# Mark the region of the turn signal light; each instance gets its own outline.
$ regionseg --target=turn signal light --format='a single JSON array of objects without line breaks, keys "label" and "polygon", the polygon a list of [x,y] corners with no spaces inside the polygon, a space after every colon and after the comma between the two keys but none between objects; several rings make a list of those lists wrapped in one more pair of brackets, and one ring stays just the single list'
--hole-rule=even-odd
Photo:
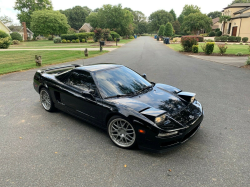
[{"label": "turn signal light", "polygon": [[145,134],[145,130],[143,130],[139,129],[139,133]]}]

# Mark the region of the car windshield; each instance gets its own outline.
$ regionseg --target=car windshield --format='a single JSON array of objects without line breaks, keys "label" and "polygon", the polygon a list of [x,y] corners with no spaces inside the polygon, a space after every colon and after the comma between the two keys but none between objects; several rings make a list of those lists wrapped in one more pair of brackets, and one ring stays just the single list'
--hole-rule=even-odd
[{"label": "car windshield", "polygon": [[97,71],[95,74],[96,80],[98,84],[100,91],[104,97],[112,97],[120,95],[128,95],[133,94],[142,90],[146,88],[147,87],[151,86],[151,83],[150,83],[138,74],[128,68],[124,67],[121,67],[117,68],[100,71]]}]

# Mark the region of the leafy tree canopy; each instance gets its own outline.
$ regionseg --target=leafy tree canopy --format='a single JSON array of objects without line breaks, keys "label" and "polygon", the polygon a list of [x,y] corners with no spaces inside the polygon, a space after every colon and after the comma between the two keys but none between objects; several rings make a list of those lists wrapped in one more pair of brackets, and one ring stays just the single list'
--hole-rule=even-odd
[{"label": "leafy tree canopy", "polygon": [[185,15],[181,14],[180,15],[178,18],[179,23],[182,24],[184,20],[184,16]]},{"label": "leafy tree canopy", "polygon": [[192,13],[201,13],[200,8],[198,6],[194,5],[185,5],[183,9],[181,14],[184,16],[187,16]]},{"label": "leafy tree canopy", "polygon": [[165,26],[163,25],[161,25],[158,32],[158,36],[163,37],[161,36],[165,36],[164,35]]},{"label": "leafy tree canopy", "polygon": [[41,11],[36,11],[32,14],[31,19],[31,28],[33,32],[37,35],[39,34],[44,35],[55,35],[66,34],[70,26],[68,25],[66,16],[58,11],[48,10],[39,10]]},{"label": "leafy tree canopy", "polygon": [[168,22],[165,27],[164,34],[164,36],[171,37],[173,34],[173,27],[171,23],[169,22]]},{"label": "leafy tree canopy", "polygon": [[230,16],[222,15],[219,20],[220,23],[229,21],[231,18]]},{"label": "leafy tree canopy", "polygon": [[165,25],[166,23],[171,22],[171,24],[174,20],[174,19],[171,13],[168,12],[164,10],[159,10],[155,12],[154,12],[149,16],[149,20],[151,28],[151,30],[157,31],[157,29],[158,31],[161,25]]},{"label": "leafy tree canopy", "polygon": [[207,16],[213,19],[221,16],[223,14],[219,11],[213,11],[215,12],[210,12]]},{"label": "leafy tree canopy", "polygon": [[13,20],[9,17],[5,15],[4,16],[0,16],[0,20],[6,25],[8,25],[12,24]]},{"label": "leafy tree canopy", "polygon": [[249,0],[233,0],[231,4],[230,5],[237,3],[250,3]]},{"label": "leafy tree canopy", "polygon": [[172,25],[175,31],[175,34],[180,34],[180,24],[178,20],[175,21],[175,23],[174,21]]},{"label": "leafy tree canopy", "polygon": [[87,18],[86,17],[86,22],[89,23],[90,23],[90,24],[93,28],[97,28],[98,26],[98,13],[96,12],[91,12]]},{"label": "leafy tree canopy", "polygon": [[172,15],[175,21],[177,18],[177,17],[175,12],[172,8],[169,13],[172,14]]},{"label": "leafy tree canopy", "polygon": [[87,7],[75,6],[75,7],[68,9],[64,10],[60,10],[61,13],[65,14],[66,18],[67,17],[69,25],[73,28],[77,30],[80,29],[85,22],[87,17],[91,11],[92,10]]},{"label": "leafy tree canopy", "polygon": [[198,13],[192,13],[187,16],[184,17],[184,21],[181,27],[182,29],[183,30],[187,32],[192,32],[193,34],[197,34],[197,30],[198,31],[202,29],[206,30],[208,33],[211,29],[212,24],[213,26],[212,19],[207,16],[206,14]]},{"label": "leafy tree canopy", "polygon": [[141,34],[149,32],[148,31],[148,22],[144,21],[140,22],[139,21],[138,26],[137,24],[134,32],[137,34]]},{"label": "leafy tree canopy", "polygon": [[32,13],[35,11],[39,10],[43,10],[48,9],[46,10],[51,10],[53,9],[52,4],[50,0],[16,0],[15,4],[14,9],[19,11],[20,13],[17,14],[18,20],[19,18],[20,23],[25,22],[27,27],[30,28],[31,18]]}]

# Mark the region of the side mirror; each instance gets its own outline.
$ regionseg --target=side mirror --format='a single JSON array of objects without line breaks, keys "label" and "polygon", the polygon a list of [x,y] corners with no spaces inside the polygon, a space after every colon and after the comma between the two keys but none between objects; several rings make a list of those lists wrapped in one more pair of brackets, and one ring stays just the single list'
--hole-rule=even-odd
[{"label": "side mirror", "polygon": [[86,98],[87,99],[94,101],[95,101],[95,97],[93,96],[94,92],[94,90],[90,90],[88,91],[84,91],[82,92],[82,96]]},{"label": "side mirror", "polygon": [[146,74],[142,74],[142,77],[147,80],[147,78]]}]

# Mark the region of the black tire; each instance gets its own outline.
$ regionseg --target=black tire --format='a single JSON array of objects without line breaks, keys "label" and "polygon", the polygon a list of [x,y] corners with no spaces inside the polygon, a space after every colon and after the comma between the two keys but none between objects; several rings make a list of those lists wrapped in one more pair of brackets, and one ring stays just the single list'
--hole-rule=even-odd
[{"label": "black tire", "polygon": [[46,111],[50,112],[54,111],[55,107],[50,94],[47,88],[42,88],[40,91],[40,100],[41,104]]},{"label": "black tire", "polygon": [[136,133],[135,129],[130,121],[130,120],[127,119],[123,117],[117,115],[110,118],[107,124],[107,128],[108,134],[112,142],[117,146],[121,148],[127,149],[131,149],[135,147],[136,145]]}]

